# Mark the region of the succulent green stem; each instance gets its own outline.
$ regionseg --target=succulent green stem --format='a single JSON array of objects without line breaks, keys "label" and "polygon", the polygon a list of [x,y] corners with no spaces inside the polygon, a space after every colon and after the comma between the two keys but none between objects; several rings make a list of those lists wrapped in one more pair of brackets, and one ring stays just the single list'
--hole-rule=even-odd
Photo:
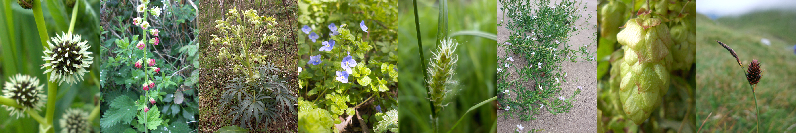
[{"label": "succulent green stem", "polygon": [[77,15],[78,17],[77,10],[78,12],[79,2],[81,0],[76,0],[75,2],[75,6],[73,8],[72,15],[69,28],[68,31],[68,35],[71,35],[75,26],[76,20]]},{"label": "succulent green stem", "polygon": [[29,109],[25,111],[27,112],[27,113],[38,122],[41,124],[46,124],[44,118],[41,117],[38,113],[38,112],[31,109]]},{"label": "succulent green stem", "polygon": [[[46,44],[49,38],[44,18],[43,19],[43,14],[41,5],[41,1],[37,0],[33,0],[33,7],[32,7],[34,18],[36,22],[37,28],[42,45],[45,49],[49,49],[48,45]],[[57,96],[57,85],[53,82],[48,82],[48,87],[47,98],[46,108],[45,123],[40,125],[40,127],[50,127],[53,122],[54,113],[55,109],[55,104],[57,99],[56,94]],[[55,131],[51,128],[48,128],[47,132],[53,133]],[[47,79],[50,79],[50,76],[48,74]]]},{"label": "succulent green stem", "polygon": [[2,104],[8,106],[17,108],[21,108],[23,106],[21,106],[14,101],[14,100],[4,97],[0,97],[0,104]]}]

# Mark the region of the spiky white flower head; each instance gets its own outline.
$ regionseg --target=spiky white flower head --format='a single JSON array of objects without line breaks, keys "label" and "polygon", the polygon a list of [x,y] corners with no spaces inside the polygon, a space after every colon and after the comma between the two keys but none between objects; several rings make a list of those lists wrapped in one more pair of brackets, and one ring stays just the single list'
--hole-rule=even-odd
[{"label": "spiky white flower head", "polygon": [[65,81],[69,84],[73,84],[81,81],[84,74],[88,72],[86,69],[93,63],[93,58],[88,50],[91,46],[87,44],[87,41],[82,41],[80,35],[73,35],[63,33],[51,38],[51,41],[48,41],[49,48],[44,51],[44,55],[42,57],[46,63],[40,68],[46,68],[45,74],[50,72],[50,82],[58,82],[60,84]]},{"label": "spiky white flower head", "polygon": [[22,107],[20,108],[3,105],[10,113],[12,116],[16,114],[17,118],[21,117],[19,116],[25,117],[25,111],[33,109],[38,111],[42,107],[43,107],[46,96],[39,93],[43,93],[43,85],[40,85],[39,81],[37,78],[26,75],[17,74],[17,75],[10,77],[8,82],[6,82],[3,91],[4,97],[9,98],[15,101],[15,102]]},{"label": "spiky white flower head", "polygon": [[146,11],[146,5],[147,4],[143,3],[141,4],[136,7],[136,11],[140,13],[144,13],[142,12]]},{"label": "spiky white flower head", "polygon": [[161,8],[159,7],[154,7],[150,9],[151,14],[157,17],[159,17],[162,12]]},{"label": "spiky white flower head", "polygon": [[88,132],[89,128],[88,119],[88,113],[78,109],[73,109],[69,108],[60,120],[60,125],[62,132],[63,133],[83,133]]}]

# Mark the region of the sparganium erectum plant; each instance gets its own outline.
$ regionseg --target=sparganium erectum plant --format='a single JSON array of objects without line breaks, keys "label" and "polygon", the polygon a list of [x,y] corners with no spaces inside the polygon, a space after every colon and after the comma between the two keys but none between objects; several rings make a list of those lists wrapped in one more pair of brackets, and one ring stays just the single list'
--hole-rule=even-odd
[{"label": "sparganium erectum plant", "polygon": [[38,111],[42,106],[43,108],[46,99],[46,95],[44,95],[43,86],[36,77],[32,77],[27,75],[17,74],[17,75],[10,77],[8,82],[5,83],[3,90],[4,97],[9,98],[16,102],[19,106],[18,107],[3,105],[10,113],[13,117],[15,115],[17,118],[22,117],[26,117],[26,111],[30,110],[34,110]]}]

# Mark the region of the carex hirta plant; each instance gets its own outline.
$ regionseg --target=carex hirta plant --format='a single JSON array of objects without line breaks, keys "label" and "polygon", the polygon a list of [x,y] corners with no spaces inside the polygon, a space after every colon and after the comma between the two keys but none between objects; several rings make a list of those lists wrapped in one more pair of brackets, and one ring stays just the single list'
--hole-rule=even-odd
[{"label": "carex hirta plant", "polygon": [[[563,1],[551,5],[550,0],[532,1],[508,0],[500,0],[503,6],[501,10],[505,11],[506,20],[501,20],[501,24],[510,30],[509,39],[501,46],[505,48],[506,54],[498,57],[498,89],[501,96],[499,101],[505,117],[519,118],[524,121],[535,120],[534,116],[543,112],[550,112],[551,114],[566,113],[573,107],[574,97],[581,92],[582,87],[576,89],[572,95],[561,93],[568,74],[564,72],[561,63],[565,61],[575,62],[579,58],[589,61],[595,60],[587,49],[590,44],[585,44],[581,47],[570,49],[573,45],[568,41],[578,34],[577,31],[589,29],[588,20],[592,17],[586,18],[580,13],[587,8],[582,3],[574,1]],[[587,24],[579,24],[575,22],[584,18]],[[512,78],[512,74],[516,74],[520,78]],[[525,63],[514,59],[525,59]],[[519,66],[526,63],[528,66]],[[534,83],[529,85],[526,83]]]},{"label": "carex hirta plant", "polygon": [[429,62],[429,66],[427,71],[429,76],[427,82],[429,89],[430,101],[432,101],[434,107],[434,113],[436,114],[448,104],[445,100],[451,97],[449,94],[456,88],[457,82],[453,77],[455,76],[456,63],[458,60],[458,55],[454,53],[456,50],[456,48],[459,44],[455,40],[448,38],[441,40],[440,44],[436,51],[437,52],[432,52],[433,54]]},{"label": "carex hirta plant", "polygon": [[745,69],[743,63],[739,58],[735,51],[729,46],[717,40],[718,45],[719,44],[729,52],[736,60],[739,66],[744,73],[749,85],[752,92],[753,97],[755,101],[756,114],[757,122],[757,132],[759,132],[760,128],[760,114],[755,92],[757,85],[761,79],[762,75],[761,76],[762,71],[760,68],[760,63],[757,59],[753,59],[748,65]]},{"label": "carex hirta plant", "polygon": [[[3,84],[0,102],[5,109],[9,111],[9,115],[17,119],[31,118],[38,122],[39,132],[54,132],[58,126],[61,132],[91,132],[90,121],[98,117],[100,107],[96,105],[90,114],[79,108],[69,108],[56,126],[55,119],[56,102],[62,97],[58,92],[62,85],[67,86],[76,85],[83,80],[84,76],[90,71],[90,67],[93,63],[93,54],[89,51],[90,45],[81,35],[73,32],[78,14],[78,6],[70,5],[66,8],[72,8],[71,16],[68,31],[59,33],[54,37],[50,38],[47,25],[42,10],[42,1],[36,0],[18,0],[17,2],[22,8],[32,10],[41,45],[40,48],[27,48],[31,49],[41,49],[42,56],[37,58],[43,63],[34,65],[39,67],[47,77],[44,81],[46,85],[41,82],[33,73],[20,73],[16,73],[14,60],[13,54],[3,56],[11,62],[4,62],[4,75],[8,76],[7,81]],[[14,49],[14,45],[18,46],[13,39],[15,35],[25,35],[23,34],[14,34],[10,23],[4,33],[10,33],[8,37],[3,37],[4,42],[3,53],[17,52],[9,49]],[[10,6],[6,3],[4,9],[9,10],[4,16],[11,20],[3,20],[7,23],[15,18],[10,11]],[[45,107],[45,113],[44,118],[38,113]],[[30,42],[26,40],[20,42]],[[96,79],[92,73],[90,75]],[[29,45],[34,47],[38,45]]]}]

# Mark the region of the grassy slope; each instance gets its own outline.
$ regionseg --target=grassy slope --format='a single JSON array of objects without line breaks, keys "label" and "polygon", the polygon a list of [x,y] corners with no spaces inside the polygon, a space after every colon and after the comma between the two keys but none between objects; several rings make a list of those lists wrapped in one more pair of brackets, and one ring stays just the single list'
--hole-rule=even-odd
[{"label": "grassy slope", "polygon": [[[796,82],[792,82],[796,73],[796,56],[791,48],[792,44],[796,42],[789,39],[781,39],[788,35],[792,35],[796,30],[782,28],[794,24],[795,17],[788,18],[778,15],[787,13],[764,12],[750,14],[733,18],[720,18],[715,22],[700,14],[697,18],[697,95],[698,121],[704,121],[708,114],[713,113],[704,125],[703,130],[709,131],[742,132],[754,130],[756,124],[755,109],[753,98],[750,88],[741,69],[731,55],[715,41],[719,40],[727,44],[735,50],[741,60],[745,65],[753,59],[758,59],[762,63],[763,76],[757,87],[757,94],[760,110],[761,132],[771,132],[796,131],[796,119],[792,119],[796,114],[796,90],[791,89],[796,87]],[[767,38],[771,40],[771,46],[767,46],[760,43],[760,38]]]}]

